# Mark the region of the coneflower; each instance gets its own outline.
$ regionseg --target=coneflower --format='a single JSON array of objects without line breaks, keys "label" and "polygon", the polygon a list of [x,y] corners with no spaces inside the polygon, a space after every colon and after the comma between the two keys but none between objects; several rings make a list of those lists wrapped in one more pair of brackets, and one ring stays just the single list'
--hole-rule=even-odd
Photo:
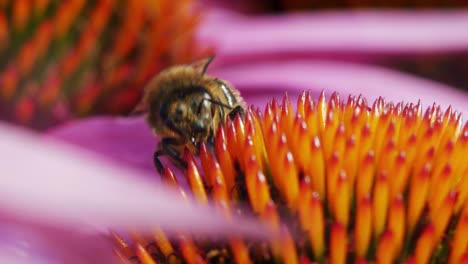
[{"label": "coneflower", "polygon": [[0,118],[6,120],[36,128],[45,128],[71,117],[85,116],[92,113],[107,114],[116,114],[127,113],[136,103],[147,80],[159,70],[170,65],[191,61],[196,57],[203,55],[195,40],[194,31],[200,17],[199,7],[192,0],[170,1],[141,1],[137,0],[121,1],[103,0],[95,1],[73,0],[68,1],[31,0],[0,1]]},{"label": "coneflower", "polygon": [[435,104],[423,111],[421,103],[389,103],[380,98],[370,104],[362,97],[350,97],[343,101],[336,92],[327,100],[323,92],[315,101],[309,92],[305,92],[298,98],[295,112],[288,97],[284,97],[281,104],[274,100],[267,104],[264,111],[250,106],[244,118],[237,117],[218,130],[213,149],[203,144],[200,150],[200,167],[188,151],[184,156],[188,166],[184,174],[191,190],[183,189],[170,169],[166,169],[163,179],[186,196],[189,191],[200,203],[216,205],[227,217],[234,215],[254,215],[280,236],[278,240],[259,242],[248,241],[238,237],[232,237],[227,241],[213,241],[184,234],[168,237],[163,230],[157,230],[152,238],[132,233],[130,244],[116,233],[111,233],[115,241],[116,251],[123,263],[385,263],[468,263],[468,202],[468,163],[464,160],[468,153],[468,123],[463,124],[462,117],[450,107],[444,111]]}]

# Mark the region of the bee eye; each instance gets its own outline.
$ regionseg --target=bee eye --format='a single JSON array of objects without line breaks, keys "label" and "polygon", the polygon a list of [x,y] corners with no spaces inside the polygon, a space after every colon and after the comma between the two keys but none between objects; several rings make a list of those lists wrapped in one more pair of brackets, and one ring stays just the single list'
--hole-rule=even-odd
[{"label": "bee eye", "polygon": [[182,116],[184,109],[183,111],[183,106],[179,105],[176,109],[175,111],[175,115],[180,116]]},{"label": "bee eye", "polygon": [[191,104],[192,109],[197,109],[200,105],[201,102],[197,100],[193,100],[192,99]]}]

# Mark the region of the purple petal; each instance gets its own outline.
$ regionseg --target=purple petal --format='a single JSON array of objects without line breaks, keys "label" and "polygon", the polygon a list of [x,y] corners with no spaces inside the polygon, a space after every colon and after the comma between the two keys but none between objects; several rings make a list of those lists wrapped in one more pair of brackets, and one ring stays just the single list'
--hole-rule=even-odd
[{"label": "purple petal", "polygon": [[246,16],[223,10],[213,9],[207,16],[199,32],[200,38],[216,43],[218,58],[215,64],[224,65],[242,61],[255,62],[256,59],[274,59],[316,57],[339,58],[358,56],[360,61],[373,60],[373,55],[418,54],[424,54],[430,52],[452,52],[468,50],[468,36],[465,32],[468,27],[468,11],[381,11],[342,11],[280,15],[256,16]]},{"label": "purple petal", "polygon": [[27,225],[23,225],[2,221],[0,225],[0,263],[46,263],[50,264],[67,263],[75,264],[104,263],[112,263],[111,261],[114,257],[112,251],[112,247],[105,236],[93,234],[82,234],[73,230],[67,231],[59,230],[42,226]]},{"label": "purple petal", "polygon": [[455,110],[468,114],[468,94],[447,85],[380,67],[360,64],[319,60],[292,60],[279,63],[272,62],[241,64],[214,70],[213,75],[229,80],[237,86],[245,96],[248,102],[262,105],[272,95],[287,92],[293,95],[297,95],[303,90],[311,89],[318,94],[323,88],[329,93],[336,91],[343,96],[350,94],[356,95],[361,94],[371,102],[380,96],[389,101],[416,102],[420,99],[425,107],[435,103],[445,108],[451,105]]}]

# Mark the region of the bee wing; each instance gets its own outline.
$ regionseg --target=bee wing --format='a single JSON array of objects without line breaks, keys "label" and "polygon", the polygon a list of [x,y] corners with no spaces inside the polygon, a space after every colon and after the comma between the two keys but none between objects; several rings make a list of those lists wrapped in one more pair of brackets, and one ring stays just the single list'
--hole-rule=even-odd
[{"label": "bee wing", "polygon": [[208,67],[213,60],[215,56],[214,54],[212,55],[196,61],[190,64],[191,67],[198,73],[202,76],[204,75]]}]

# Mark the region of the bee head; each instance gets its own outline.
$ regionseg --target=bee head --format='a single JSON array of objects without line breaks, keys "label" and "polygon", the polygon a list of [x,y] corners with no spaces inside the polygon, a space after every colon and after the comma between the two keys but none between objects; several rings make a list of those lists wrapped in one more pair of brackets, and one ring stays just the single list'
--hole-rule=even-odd
[{"label": "bee head", "polygon": [[205,140],[209,137],[212,130],[214,118],[213,106],[211,102],[211,96],[205,92],[196,92],[180,98],[178,98],[167,105],[165,111],[163,106],[162,110],[167,112],[167,114],[163,113],[162,117],[167,126],[197,146],[199,142]]}]

